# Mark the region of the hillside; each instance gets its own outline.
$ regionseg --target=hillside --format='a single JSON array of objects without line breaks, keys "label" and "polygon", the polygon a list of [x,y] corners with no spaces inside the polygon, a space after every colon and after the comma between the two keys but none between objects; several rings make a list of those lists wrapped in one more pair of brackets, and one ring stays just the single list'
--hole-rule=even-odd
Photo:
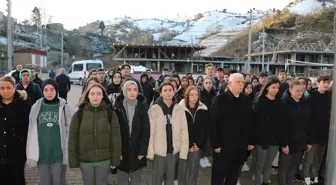
[{"label": "hillside", "polygon": [[[200,52],[202,56],[216,55],[235,56],[244,56],[247,52],[247,29],[249,25],[249,15],[229,12],[225,9],[199,13],[191,17],[184,17],[178,16],[168,19],[122,17],[103,21],[98,20],[74,30],[65,30],[64,39],[64,51],[69,53],[68,57],[75,56],[79,58],[92,58],[96,56],[100,56],[111,52],[111,43],[115,42],[128,43],[160,43],[183,44],[199,44],[208,47]],[[330,8],[332,0],[295,0],[282,10],[270,11],[255,11],[252,16],[253,32],[253,50],[257,49],[261,45],[258,36],[264,25],[269,33],[266,44],[272,44],[285,39],[302,39],[305,34],[312,33],[320,36],[319,32],[327,33],[322,36],[328,42],[328,34],[331,33],[332,27],[331,21],[332,17]],[[14,45],[15,49],[27,47],[40,48],[40,39],[41,35],[40,30],[33,26],[24,25],[14,20]],[[57,52],[61,51],[61,24],[53,23],[43,30],[43,39],[42,48],[51,52]],[[0,11],[0,51],[6,49],[7,42],[6,25],[6,18]],[[104,23],[104,30],[100,29],[101,23]],[[290,33],[282,30],[291,30]]]},{"label": "hillside", "polygon": [[[266,47],[269,46],[275,46],[279,43],[288,43],[292,41],[295,41],[299,43],[315,43],[322,40],[327,45],[331,42],[333,27],[333,17],[334,11],[331,7],[332,3],[326,2],[326,6],[322,6],[322,3],[315,0],[305,0],[307,1],[302,1],[298,4],[291,4],[281,11],[265,15],[261,21],[253,26],[252,51],[261,51],[262,43],[262,39],[259,39],[260,32],[265,28],[267,35],[265,42]],[[248,50],[248,31],[246,30],[235,36],[217,51],[212,53],[213,56],[229,56],[242,57],[246,55]],[[313,3],[314,7],[310,7]],[[321,6],[316,6],[317,4]]]},{"label": "hillside", "polygon": [[[175,18],[162,20],[158,19],[145,19],[125,17],[123,18],[117,18],[108,21],[104,21],[105,28],[103,34],[113,39],[117,42],[129,42],[152,43],[159,43],[164,42],[178,44],[199,44],[201,40],[209,35],[215,34],[228,29],[234,29],[244,27],[246,27],[248,20],[248,15],[226,12],[225,9],[221,11],[216,10],[214,11],[209,11],[204,14],[200,13],[191,18],[177,17]],[[93,33],[98,34],[102,32],[99,28],[100,21],[96,21],[78,29],[82,33]],[[258,13],[253,15],[253,19],[260,19],[264,13],[260,10]]]}]

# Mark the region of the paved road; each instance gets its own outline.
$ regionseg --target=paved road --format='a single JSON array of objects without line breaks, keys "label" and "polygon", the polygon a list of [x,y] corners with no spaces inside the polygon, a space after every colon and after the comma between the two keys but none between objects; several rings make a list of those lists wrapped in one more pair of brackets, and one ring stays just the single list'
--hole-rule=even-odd
[{"label": "paved road", "polygon": [[[39,174],[38,169],[34,168],[26,168],[26,179],[27,185],[39,185]],[[82,185],[83,183],[80,172],[75,172],[69,169],[67,169],[67,175],[66,173],[67,180],[67,184],[70,185]],[[73,84],[71,90],[68,95],[68,100],[70,104],[74,107],[78,102],[78,100],[80,96],[82,87]],[[200,169],[199,177],[197,185],[210,185],[211,173],[211,169],[209,168],[205,168],[207,169]],[[142,185],[152,185],[151,180],[151,173],[152,167],[151,169],[152,164],[149,162],[147,168],[143,170],[142,183]],[[251,179],[251,173],[246,172],[242,172],[241,177],[241,184],[244,185],[251,185],[253,184]],[[109,185],[116,185],[116,176],[114,175],[110,175],[109,178]],[[271,185],[276,185],[276,175],[272,175],[272,181]]]}]

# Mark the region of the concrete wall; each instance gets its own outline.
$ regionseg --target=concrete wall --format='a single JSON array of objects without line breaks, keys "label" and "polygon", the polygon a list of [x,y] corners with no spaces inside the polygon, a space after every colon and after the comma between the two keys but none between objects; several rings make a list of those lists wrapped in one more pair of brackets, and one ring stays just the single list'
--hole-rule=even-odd
[{"label": "concrete wall", "polygon": [[24,68],[25,67],[29,67],[33,64],[32,62],[32,58],[35,57],[35,64],[36,66],[40,66],[41,62],[41,55],[34,54],[28,53],[14,53],[14,57],[13,64],[14,67],[19,64],[22,64]]}]

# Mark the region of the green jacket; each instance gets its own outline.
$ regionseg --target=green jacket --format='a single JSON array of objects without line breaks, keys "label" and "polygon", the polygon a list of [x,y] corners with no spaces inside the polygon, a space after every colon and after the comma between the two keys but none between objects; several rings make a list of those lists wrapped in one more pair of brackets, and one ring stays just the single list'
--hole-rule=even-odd
[{"label": "green jacket", "polygon": [[69,164],[70,168],[80,168],[80,162],[84,162],[88,163],[93,162],[98,162],[106,160],[110,160],[111,166],[118,166],[120,162],[121,150],[121,140],[120,127],[117,115],[113,110],[113,113],[111,123],[108,123],[107,109],[107,105],[104,101],[100,106],[96,108],[92,107],[89,103],[84,106],[83,111],[81,124],[76,113],[74,115],[71,122],[69,134],[68,152],[69,156]]}]

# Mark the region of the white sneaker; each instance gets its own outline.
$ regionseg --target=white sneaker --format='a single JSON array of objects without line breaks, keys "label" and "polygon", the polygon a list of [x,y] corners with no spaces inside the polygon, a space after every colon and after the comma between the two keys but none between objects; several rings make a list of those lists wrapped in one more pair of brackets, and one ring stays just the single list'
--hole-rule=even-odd
[{"label": "white sneaker", "polygon": [[248,165],[245,163],[247,162],[245,162],[242,168],[242,170],[243,172],[250,171],[250,169]]},{"label": "white sneaker", "polygon": [[174,185],[178,185],[178,180],[174,180]]},{"label": "white sneaker", "polygon": [[311,185],[312,184],[311,181],[310,177],[308,177],[304,179],[306,185]]},{"label": "white sneaker", "polygon": [[241,185],[240,180],[239,182],[239,178],[236,185]]},{"label": "white sneaker", "polygon": [[212,166],[208,158],[206,156],[204,159],[204,163],[206,167],[211,167]]},{"label": "white sneaker", "polygon": [[206,168],[206,166],[204,158],[201,158],[200,161],[200,165],[202,168]]},{"label": "white sneaker", "polygon": [[315,177],[313,183],[313,184],[317,184],[319,181],[318,182],[318,177]]}]

